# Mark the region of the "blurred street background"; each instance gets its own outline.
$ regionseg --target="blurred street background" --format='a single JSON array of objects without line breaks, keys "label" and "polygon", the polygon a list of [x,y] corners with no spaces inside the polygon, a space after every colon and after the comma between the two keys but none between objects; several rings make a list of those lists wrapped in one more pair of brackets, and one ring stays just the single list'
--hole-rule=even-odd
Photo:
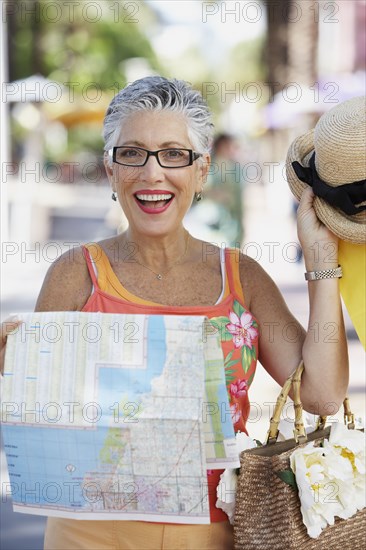
[{"label": "blurred street background", "polygon": [[[204,199],[187,214],[186,226],[192,234],[223,246],[238,243],[243,252],[260,262],[278,284],[293,314],[307,327],[308,304],[303,262],[297,239],[295,218],[296,204],[287,186],[285,175],[286,152],[292,140],[314,126],[321,114],[348,98],[365,94],[366,36],[366,4],[365,0],[315,1],[311,0],[199,1],[176,0],[51,2],[47,0],[2,1],[1,56],[1,321],[10,314],[32,310],[48,267],[61,253],[81,243],[99,240],[127,226],[123,214],[112,200],[102,163],[101,127],[107,105],[120,88],[135,79],[154,74],[185,79],[202,92],[213,112],[217,134],[229,136],[230,148],[216,150]],[[1,450],[1,550],[42,550],[45,518],[12,513],[11,498],[2,491],[8,481],[5,455]],[[252,410],[248,430],[251,435],[263,441],[279,388],[260,365],[251,389]],[[355,416],[365,418],[365,354],[346,311],[344,311],[349,345],[350,373],[349,397]],[[233,220],[225,189],[232,189],[240,203],[240,219]],[[333,419],[343,420],[339,412]]]}]

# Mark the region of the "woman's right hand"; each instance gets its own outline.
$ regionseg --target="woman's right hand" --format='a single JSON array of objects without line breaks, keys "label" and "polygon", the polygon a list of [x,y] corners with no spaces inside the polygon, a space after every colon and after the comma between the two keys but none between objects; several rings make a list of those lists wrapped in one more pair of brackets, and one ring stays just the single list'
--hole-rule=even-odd
[{"label": "woman's right hand", "polygon": [[5,355],[7,338],[9,334],[17,328],[23,321],[14,316],[10,316],[1,323],[0,328],[0,374],[3,375],[4,369]]}]

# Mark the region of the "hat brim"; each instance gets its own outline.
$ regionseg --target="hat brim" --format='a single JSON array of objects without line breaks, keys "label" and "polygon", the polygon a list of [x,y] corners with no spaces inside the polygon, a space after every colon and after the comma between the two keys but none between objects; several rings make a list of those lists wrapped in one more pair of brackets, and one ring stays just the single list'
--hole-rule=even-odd
[{"label": "hat brim", "polygon": [[[325,201],[319,197],[315,197],[313,205],[318,218],[337,236],[341,239],[347,241],[357,244],[366,244],[366,228],[364,218],[357,220],[357,216],[349,216],[340,210],[331,206]],[[309,166],[309,160],[314,150],[314,128],[294,140],[288,151],[286,163],[286,168],[287,180],[290,188],[295,197],[300,200],[303,192],[307,185],[298,178],[292,166],[292,162],[297,161],[303,166]]]}]

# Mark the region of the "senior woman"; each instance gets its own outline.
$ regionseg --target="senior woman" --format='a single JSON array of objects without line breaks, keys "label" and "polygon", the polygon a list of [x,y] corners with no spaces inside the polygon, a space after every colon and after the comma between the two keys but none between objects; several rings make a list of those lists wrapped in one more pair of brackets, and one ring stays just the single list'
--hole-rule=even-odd
[{"label": "senior woman", "polygon": [[[281,386],[303,357],[306,368],[302,381],[301,396],[305,409],[316,414],[328,413],[327,402],[342,404],[348,383],[348,357],[337,278],[309,281],[309,327],[319,326],[319,338],[315,339],[313,330],[306,333],[289,311],[276,285],[257,263],[236,250],[223,250],[191,236],[184,227],[183,219],[194,199],[200,199],[209,167],[212,125],[208,108],[200,94],[183,81],[154,76],[138,80],[119,92],[111,103],[104,120],[105,168],[113,191],[112,198],[118,200],[129,222],[128,228],[124,233],[75,250],[62,256],[50,267],[36,305],[36,311],[76,310],[129,313],[206,315],[221,332],[224,357],[230,359],[230,368],[226,370],[228,392],[235,431],[244,431],[249,412],[248,389],[253,378],[257,359]],[[49,518],[44,545],[47,550],[88,549],[230,549],[234,547],[232,529],[224,512],[216,508],[216,489],[221,471],[208,471],[211,525],[181,525],[128,521],[83,521]],[[298,231],[308,272],[337,268],[336,253],[328,254],[337,250],[337,240],[318,220],[312,207],[313,195],[308,191],[303,194],[298,213]],[[330,341],[321,336],[330,322],[337,326],[337,336]],[[289,326],[293,331],[289,337]]]}]

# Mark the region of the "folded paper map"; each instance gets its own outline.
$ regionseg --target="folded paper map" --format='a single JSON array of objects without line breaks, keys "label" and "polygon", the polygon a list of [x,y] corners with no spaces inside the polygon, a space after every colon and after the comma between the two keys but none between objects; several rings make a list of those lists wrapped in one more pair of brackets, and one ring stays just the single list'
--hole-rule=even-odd
[{"label": "folded paper map", "polygon": [[236,467],[239,463],[225,382],[222,350],[217,334],[205,330],[207,318],[195,316],[131,315],[73,312],[19,313],[24,322],[8,339],[2,393],[1,415],[10,482],[7,492],[11,492],[15,511],[77,519],[119,519],[182,523],[209,523],[206,469]]}]

